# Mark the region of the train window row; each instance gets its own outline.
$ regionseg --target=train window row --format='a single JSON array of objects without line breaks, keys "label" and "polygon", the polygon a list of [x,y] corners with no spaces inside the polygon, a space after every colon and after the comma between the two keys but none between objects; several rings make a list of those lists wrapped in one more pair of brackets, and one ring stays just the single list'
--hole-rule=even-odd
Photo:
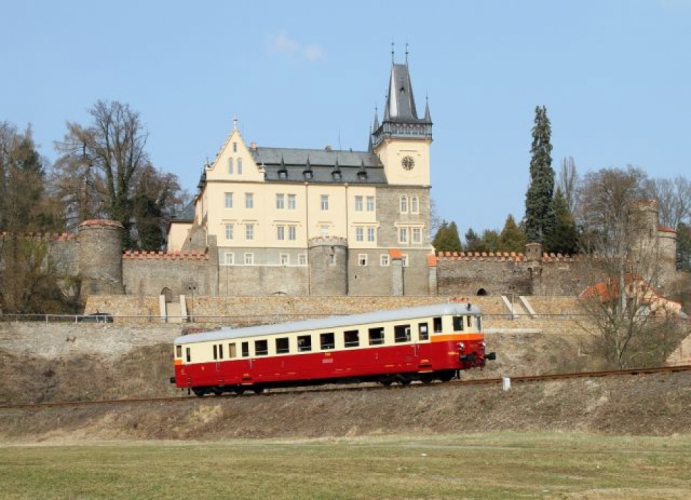
[{"label": "train window row", "polygon": [[[225,357],[224,343],[212,344],[213,360],[234,359],[239,357],[246,358],[250,357],[250,347],[253,347],[254,356],[258,357],[270,355],[269,346],[271,341],[275,354],[291,354],[291,342],[289,336],[270,339],[263,339],[250,341],[232,342],[227,344],[227,358]],[[339,333],[344,349],[382,345],[386,344],[385,328],[381,326],[373,326],[368,328],[347,330]],[[336,349],[336,332],[323,332],[325,333],[298,335],[296,349],[300,353],[316,351],[327,351]],[[427,321],[410,324],[398,324],[393,326],[393,342],[397,344],[415,341],[429,341],[429,326]],[[462,332],[466,328],[472,328],[473,316],[452,316],[452,327],[454,332]],[[443,333],[442,317],[433,317],[432,322],[433,333]],[[191,362],[189,346],[186,350],[186,361]],[[181,346],[178,346],[177,356],[181,358]],[[479,329],[479,316],[476,321]],[[238,356],[238,347],[239,343],[240,356]]]}]

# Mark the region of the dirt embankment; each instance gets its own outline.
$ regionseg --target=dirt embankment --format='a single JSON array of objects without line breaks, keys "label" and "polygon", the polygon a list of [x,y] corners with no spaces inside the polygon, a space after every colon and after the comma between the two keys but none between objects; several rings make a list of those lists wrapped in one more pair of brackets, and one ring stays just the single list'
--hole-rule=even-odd
[{"label": "dirt embankment", "polygon": [[[691,372],[662,375],[518,384],[505,393],[499,385],[457,387],[439,384],[375,391],[352,391],[197,399],[171,404],[128,404],[123,406],[0,410],[0,440],[151,439],[218,439],[232,437],[254,437],[337,436],[371,434],[484,432],[489,431],[577,431],[614,434],[668,435],[691,432]],[[111,399],[179,395],[168,380],[172,373],[172,352],[169,341],[177,332],[152,333],[148,339],[139,336],[128,351],[120,342],[117,348],[98,353],[99,334],[105,346],[116,330],[95,330],[83,344],[59,332],[50,337],[18,339],[1,344],[6,348],[0,351],[0,404],[28,402]],[[596,368],[596,361],[583,354],[580,337],[539,334],[517,335],[488,336],[488,348],[498,353],[498,360],[483,371],[468,372],[466,378],[512,376]],[[51,341],[71,343],[68,350],[47,346]],[[52,353],[40,357],[30,352]]]}]

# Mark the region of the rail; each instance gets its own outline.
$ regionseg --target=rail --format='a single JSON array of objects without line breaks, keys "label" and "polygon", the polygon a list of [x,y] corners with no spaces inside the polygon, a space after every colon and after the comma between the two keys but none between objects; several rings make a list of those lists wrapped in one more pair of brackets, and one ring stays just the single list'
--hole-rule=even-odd
[{"label": "rail", "polygon": [[[665,373],[674,373],[691,371],[691,365],[682,365],[651,368],[634,368],[622,370],[597,371],[593,372],[576,372],[541,375],[511,377],[511,384],[531,382],[542,382],[568,379],[614,377],[646,375]],[[232,395],[228,394],[223,396],[212,396],[204,398],[198,398],[194,396],[122,399],[114,400],[82,401],[72,401],[37,403],[6,404],[0,405],[0,410],[19,409],[39,409],[57,407],[67,407],[153,403],[175,403],[194,400],[198,401],[242,397],[247,396]],[[307,388],[296,390],[288,390],[280,389],[273,392],[264,392],[261,397],[281,395],[311,393],[323,393],[343,391],[402,390],[409,390],[413,388],[442,387],[472,385],[488,385],[501,384],[504,378],[488,378],[486,379],[456,380],[446,383],[440,383],[428,385],[421,384],[410,387],[385,387],[377,385],[365,386],[347,386],[320,388]]]}]

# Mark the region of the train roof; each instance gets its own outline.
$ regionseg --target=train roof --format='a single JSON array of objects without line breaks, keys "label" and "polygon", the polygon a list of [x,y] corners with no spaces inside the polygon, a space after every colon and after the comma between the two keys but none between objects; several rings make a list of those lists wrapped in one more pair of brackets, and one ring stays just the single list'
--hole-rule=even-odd
[{"label": "train roof", "polygon": [[218,330],[182,336],[175,339],[174,344],[186,344],[200,342],[242,338],[267,335],[287,334],[301,331],[316,330],[323,330],[354,325],[412,319],[429,316],[468,314],[480,314],[480,309],[469,302],[453,302],[425,306],[404,308],[349,315],[338,315],[315,319],[232,329],[228,327]]}]

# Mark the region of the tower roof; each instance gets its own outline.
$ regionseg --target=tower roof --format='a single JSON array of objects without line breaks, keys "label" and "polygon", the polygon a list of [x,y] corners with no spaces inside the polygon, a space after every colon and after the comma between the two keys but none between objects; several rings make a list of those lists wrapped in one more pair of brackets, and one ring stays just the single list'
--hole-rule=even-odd
[{"label": "tower roof", "polygon": [[391,121],[402,122],[419,121],[418,117],[410,75],[407,64],[397,64],[393,63],[391,71],[388,94],[385,111],[385,116]]}]

